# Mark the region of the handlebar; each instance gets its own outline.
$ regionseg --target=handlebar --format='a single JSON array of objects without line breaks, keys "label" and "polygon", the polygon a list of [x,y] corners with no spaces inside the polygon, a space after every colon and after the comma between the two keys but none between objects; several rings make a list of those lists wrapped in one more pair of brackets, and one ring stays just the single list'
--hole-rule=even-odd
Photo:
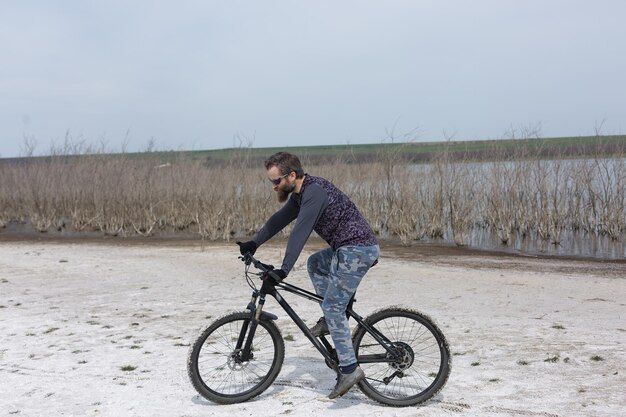
[{"label": "handlebar", "polygon": [[270,275],[277,283],[283,280],[273,272],[274,268],[272,265],[265,264],[255,258],[254,258],[252,254],[248,252],[244,255],[239,257],[247,266],[251,264],[255,266],[254,267],[258,269],[264,273]]},{"label": "handlebar", "polygon": [[268,265],[265,264],[254,258],[252,254],[248,252],[245,255],[238,257],[247,265],[253,264],[255,267],[263,272],[267,272],[272,268],[268,268]]}]

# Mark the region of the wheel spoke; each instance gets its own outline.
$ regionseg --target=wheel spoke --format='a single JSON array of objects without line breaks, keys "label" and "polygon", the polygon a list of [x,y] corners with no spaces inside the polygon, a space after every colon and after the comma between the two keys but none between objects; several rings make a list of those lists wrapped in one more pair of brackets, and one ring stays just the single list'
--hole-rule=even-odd
[{"label": "wheel spoke", "polygon": [[284,352],[284,346],[278,330],[272,322],[259,322],[251,346],[249,361],[241,361],[243,347],[239,350],[234,349],[243,327],[249,320],[249,313],[235,313],[220,320],[206,330],[193,347],[190,357],[188,370],[194,386],[204,397],[213,401],[223,403],[231,403],[243,401],[265,390],[273,381],[281,368]]},{"label": "wheel spoke", "polygon": [[[362,385],[363,391],[372,398],[390,405],[411,405],[427,400],[441,388],[447,379],[449,371],[448,363],[449,353],[443,335],[427,318],[416,312],[400,309],[391,309],[376,313],[367,319],[370,325],[382,332],[391,342],[397,354],[393,356],[387,351],[361,327],[355,336],[355,346],[361,366],[366,374],[366,379]],[[385,378],[391,378],[386,385]]]}]

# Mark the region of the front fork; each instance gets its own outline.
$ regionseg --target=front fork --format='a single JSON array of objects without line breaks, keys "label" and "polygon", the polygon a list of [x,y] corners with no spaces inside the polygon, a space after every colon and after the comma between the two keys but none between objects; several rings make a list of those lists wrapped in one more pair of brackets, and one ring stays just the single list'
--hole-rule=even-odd
[{"label": "front fork", "polygon": [[236,352],[241,352],[241,362],[248,362],[252,357],[252,343],[258,323],[259,323],[265,302],[265,294],[261,294],[255,290],[252,295],[251,300],[247,307],[250,312],[250,321],[244,321],[235,349]]}]

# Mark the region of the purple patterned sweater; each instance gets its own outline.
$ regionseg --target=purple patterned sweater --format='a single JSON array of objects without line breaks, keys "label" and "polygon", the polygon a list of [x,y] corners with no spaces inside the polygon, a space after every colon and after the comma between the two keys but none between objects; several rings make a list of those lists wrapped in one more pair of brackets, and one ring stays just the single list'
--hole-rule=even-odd
[{"label": "purple patterned sweater", "polygon": [[305,175],[303,183],[299,194],[292,193],[285,205],[274,214],[252,239],[259,246],[271,238],[294,220],[297,221],[290,235],[281,269],[288,273],[293,267],[312,231],[314,231],[322,238],[335,250],[343,246],[372,246],[378,243],[376,238],[370,226],[360,213],[354,203],[342,192],[330,182],[320,177]]}]

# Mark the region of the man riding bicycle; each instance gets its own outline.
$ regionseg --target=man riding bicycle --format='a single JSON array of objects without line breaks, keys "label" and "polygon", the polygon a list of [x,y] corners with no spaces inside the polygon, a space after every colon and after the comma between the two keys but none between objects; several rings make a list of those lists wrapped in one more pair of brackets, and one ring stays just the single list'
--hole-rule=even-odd
[{"label": "man riding bicycle", "polygon": [[[285,202],[284,206],[271,216],[262,228],[247,242],[239,242],[241,254],[251,253],[295,220],[295,225],[289,237],[281,268],[272,271],[280,280],[284,279],[292,269],[312,231],[314,231],[331,246],[310,256],[307,263],[307,270],[317,294],[325,298],[321,306],[324,315],[311,330],[316,337],[329,334],[333,340],[339,361],[339,373],[336,385],[328,397],[332,399],[344,394],[354,385],[366,377],[358,365],[351,339],[350,327],[346,315],[346,308],[366,272],[375,264],[379,256],[378,242],[371,228],[352,201],[328,180],[305,174],[298,157],[286,152],[279,152],[269,157],[265,162],[268,178],[280,202]],[[268,275],[265,279],[275,279]]]}]

